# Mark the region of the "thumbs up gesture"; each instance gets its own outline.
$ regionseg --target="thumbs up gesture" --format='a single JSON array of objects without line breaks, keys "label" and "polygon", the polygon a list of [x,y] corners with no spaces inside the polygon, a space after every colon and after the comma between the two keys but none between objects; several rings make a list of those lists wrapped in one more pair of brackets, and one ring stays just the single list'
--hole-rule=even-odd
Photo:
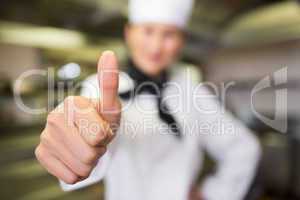
[{"label": "thumbs up gesture", "polygon": [[73,184],[88,177],[98,160],[106,151],[106,147],[113,139],[117,128],[119,124],[121,107],[118,95],[118,64],[114,53],[110,51],[106,51],[101,56],[98,63],[98,78],[100,89],[101,99],[95,101],[79,96],[66,98],[63,103],[48,115],[46,126],[41,135],[39,144],[35,150],[35,154],[38,160],[45,169],[50,173],[66,183]]}]

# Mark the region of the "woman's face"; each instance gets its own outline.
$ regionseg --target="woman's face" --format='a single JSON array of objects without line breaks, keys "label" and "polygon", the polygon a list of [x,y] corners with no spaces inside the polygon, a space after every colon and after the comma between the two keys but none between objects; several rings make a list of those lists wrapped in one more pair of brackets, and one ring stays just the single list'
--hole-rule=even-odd
[{"label": "woman's face", "polygon": [[182,47],[184,42],[184,38],[183,33],[180,29],[175,26],[163,24],[154,24],[150,24],[128,25],[125,29],[125,38],[131,54],[131,56],[135,64],[145,73],[150,76],[154,76],[159,74],[163,70],[172,64],[176,59]]}]

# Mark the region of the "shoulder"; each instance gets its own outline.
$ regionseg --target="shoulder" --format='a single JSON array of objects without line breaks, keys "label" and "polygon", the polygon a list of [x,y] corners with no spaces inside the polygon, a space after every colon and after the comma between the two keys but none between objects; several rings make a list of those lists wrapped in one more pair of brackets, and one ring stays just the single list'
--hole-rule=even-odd
[{"label": "shoulder", "polygon": [[[171,92],[172,93],[176,93],[181,92],[184,99],[190,99],[194,101],[195,104],[196,99],[198,104],[203,104],[201,103],[208,104],[207,100],[211,103],[216,103],[213,99],[214,95],[210,89],[212,83],[204,82],[202,77],[203,77],[200,69],[193,65],[187,64],[178,64],[173,66],[170,70],[171,76],[170,80],[171,82],[175,87],[169,87]],[[208,97],[212,97],[213,98],[208,98]]]},{"label": "shoulder", "polygon": [[172,66],[170,70],[171,77],[171,81],[189,81],[196,84],[202,81],[202,74],[200,69],[196,66],[191,64],[183,63],[177,63]]},{"label": "shoulder", "polygon": [[[98,98],[101,96],[100,93],[100,89],[98,81],[98,77],[97,74],[94,74],[89,76],[82,82],[81,89],[81,96],[87,97],[90,98]],[[128,76],[128,74],[122,71],[119,74],[119,89],[118,87],[119,93],[121,93],[129,90],[132,88],[133,88],[134,83],[132,79]]]}]

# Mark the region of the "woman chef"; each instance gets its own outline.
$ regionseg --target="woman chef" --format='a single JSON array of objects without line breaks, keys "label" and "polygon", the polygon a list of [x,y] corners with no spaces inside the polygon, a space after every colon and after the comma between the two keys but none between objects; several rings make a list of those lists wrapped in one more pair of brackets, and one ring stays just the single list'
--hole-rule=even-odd
[{"label": "woman chef", "polygon": [[41,140],[35,152],[38,160],[48,171],[60,180],[62,188],[66,191],[77,189],[95,183],[103,178],[106,185],[105,195],[107,200],[184,200],[189,199],[191,188],[195,182],[195,178],[202,166],[203,150],[207,151],[217,162],[217,170],[213,175],[208,177],[194,192],[194,196],[200,199],[209,200],[240,200],[244,198],[253,178],[260,154],[260,148],[256,139],[243,125],[228,113],[224,111],[214,98],[203,85],[198,85],[194,80],[194,72],[186,68],[176,66],[175,62],[184,43],[184,30],[192,9],[193,0],[131,0],[129,7],[129,23],[125,29],[125,38],[131,56],[128,60],[126,72],[118,73],[118,65],[115,55],[109,51],[104,52],[98,62],[98,74],[90,77],[84,82],[81,96],[69,97],[48,116],[46,127],[41,135]]}]

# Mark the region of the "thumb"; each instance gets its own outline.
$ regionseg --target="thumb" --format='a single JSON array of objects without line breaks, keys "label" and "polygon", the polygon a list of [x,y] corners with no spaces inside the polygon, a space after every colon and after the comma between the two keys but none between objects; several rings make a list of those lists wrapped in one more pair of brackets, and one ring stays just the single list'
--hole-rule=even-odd
[{"label": "thumb", "polygon": [[118,104],[118,93],[119,75],[118,64],[117,59],[115,55],[112,51],[107,51],[103,52],[98,62],[98,81],[100,89],[101,98],[100,103],[100,109],[102,114],[111,114],[115,112],[118,112],[116,105]]}]

